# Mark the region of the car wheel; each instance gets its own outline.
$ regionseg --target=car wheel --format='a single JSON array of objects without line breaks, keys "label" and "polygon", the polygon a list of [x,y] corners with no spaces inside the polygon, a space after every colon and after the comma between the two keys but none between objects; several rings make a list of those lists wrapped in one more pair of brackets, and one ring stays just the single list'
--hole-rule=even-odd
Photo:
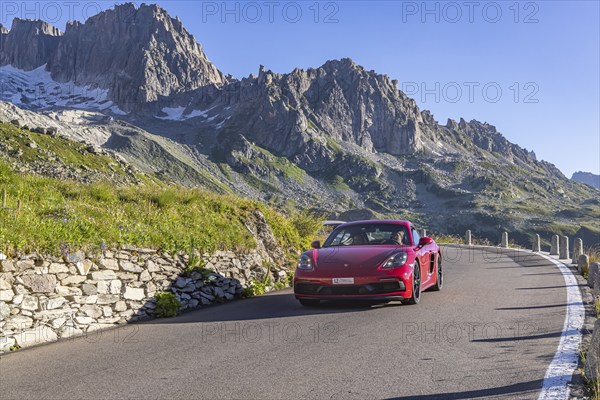
[{"label": "car wheel", "polygon": [[405,302],[412,305],[420,303],[421,293],[421,273],[419,261],[415,261],[415,266],[413,271],[412,288],[412,296]]},{"label": "car wheel", "polygon": [[320,300],[316,299],[298,299],[301,305],[307,307],[316,306],[320,304]]},{"label": "car wheel", "polygon": [[439,291],[442,289],[443,285],[443,273],[442,262],[442,258],[440,254],[438,254],[437,266],[437,270],[436,283],[432,288],[433,291]]}]

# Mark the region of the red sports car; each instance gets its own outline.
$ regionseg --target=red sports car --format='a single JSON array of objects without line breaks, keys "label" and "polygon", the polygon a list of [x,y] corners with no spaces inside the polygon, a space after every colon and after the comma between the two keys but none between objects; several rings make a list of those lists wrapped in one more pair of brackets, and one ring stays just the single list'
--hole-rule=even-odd
[{"label": "red sports car", "polygon": [[312,242],[313,249],[302,254],[298,263],[294,280],[294,295],[305,306],[317,305],[322,300],[343,300],[341,299],[384,301],[397,300],[416,305],[420,300],[421,292],[429,288],[437,291],[441,290],[443,283],[442,256],[440,249],[433,239],[420,236],[410,221],[388,220],[379,221],[360,221],[342,224],[336,227],[322,246],[319,241]]}]

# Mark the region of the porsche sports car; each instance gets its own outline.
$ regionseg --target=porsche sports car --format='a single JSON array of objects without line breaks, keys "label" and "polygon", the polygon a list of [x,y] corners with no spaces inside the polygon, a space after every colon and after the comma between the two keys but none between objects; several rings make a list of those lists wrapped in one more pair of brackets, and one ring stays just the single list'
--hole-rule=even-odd
[{"label": "porsche sports car", "polygon": [[411,222],[398,220],[371,220],[346,223],[337,226],[322,245],[318,240],[312,243],[313,249],[302,254],[297,265],[294,281],[294,293],[296,298],[302,305],[309,306],[317,305],[323,300],[345,300],[400,301],[410,304],[419,304],[422,290],[431,289],[438,292],[443,286],[442,254],[438,245],[430,237],[420,237]]}]

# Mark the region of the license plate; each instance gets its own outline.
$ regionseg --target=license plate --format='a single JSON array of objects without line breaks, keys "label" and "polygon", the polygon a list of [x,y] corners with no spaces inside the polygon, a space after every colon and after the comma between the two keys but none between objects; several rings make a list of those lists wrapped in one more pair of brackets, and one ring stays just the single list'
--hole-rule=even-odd
[{"label": "license plate", "polygon": [[343,285],[354,284],[354,278],[333,278],[331,282],[335,285]]}]

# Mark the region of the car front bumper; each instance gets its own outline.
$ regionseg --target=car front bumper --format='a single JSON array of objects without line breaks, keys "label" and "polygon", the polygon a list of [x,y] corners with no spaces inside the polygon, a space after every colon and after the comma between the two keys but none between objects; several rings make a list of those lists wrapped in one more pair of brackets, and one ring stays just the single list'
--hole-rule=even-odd
[{"label": "car front bumper", "polygon": [[406,283],[400,279],[391,279],[387,279],[370,281],[361,280],[352,285],[336,285],[332,284],[330,279],[299,279],[294,282],[294,295],[298,299],[343,300],[401,300],[411,297],[408,292]]}]

